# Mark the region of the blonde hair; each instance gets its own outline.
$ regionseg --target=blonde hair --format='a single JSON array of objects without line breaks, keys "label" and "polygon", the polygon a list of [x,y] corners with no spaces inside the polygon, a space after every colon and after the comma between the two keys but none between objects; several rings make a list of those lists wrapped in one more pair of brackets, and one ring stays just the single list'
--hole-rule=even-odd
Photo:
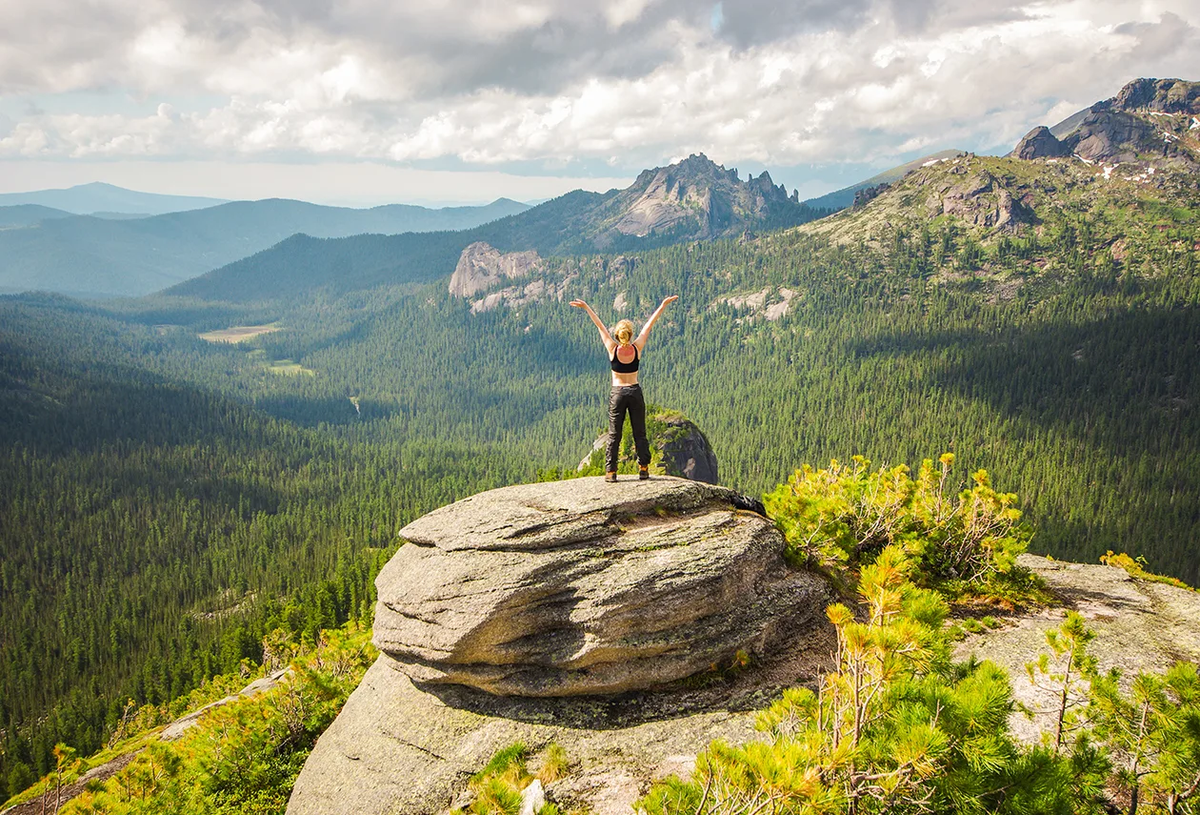
[{"label": "blonde hair", "polygon": [[614,338],[622,345],[626,345],[630,343],[634,333],[634,327],[632,322],[626,318],[618,322],[614,328],[613,333]]}]

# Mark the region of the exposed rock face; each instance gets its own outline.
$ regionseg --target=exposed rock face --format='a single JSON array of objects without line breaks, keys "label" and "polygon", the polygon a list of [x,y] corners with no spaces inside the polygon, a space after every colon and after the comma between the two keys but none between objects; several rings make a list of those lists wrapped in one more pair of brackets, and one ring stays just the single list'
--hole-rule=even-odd
[{"label": "exposed rock face", "polygon": [[[792,299],[798,295],[797,291],[782,286],[776,290],[768,287],[756,292],[719,297],[710,304],[710,309],[715,309],[722,305],[727,305],[739,310],[748,310],[753,315],[762,314],[767,321],[777,321],[789,312]],[[738,318],[736,322],[741,323],[744,318]]]},{"label": "exposed rock face", "polygon": [[[408,542],[379,576],[374,638],[383,652],[310,755],[289,800],[288,815],[427,815],[448,809],[494,752],[519,740],[535,751],[555,740],[576,767],[568,777],[545,788],[547,799],[602,815],[625,815],[651,782],[691,768],[697,752],[715,738],[739,744],[755,738],[754,713],[786,687],[816,682],[836,644],[823,610],[834,597],[823,579],[785,566],[780,536],[766,519],[734,508],[735,492],[678,478],[604,483],[600,477],[516,486],[480,494],[435,511],[401,530]],[[710,671],[740,648],[760,656],[751,669],[722,676]],[[709,672],[707,682],[668,682],[698,671]]]},{"label": "exposed rock face", "polygon": [[483,241],[469,244],[462,252],[449,284],[449,293],[454,296],[469,297],[506,279],[518,279],[527,277],[542,268],[542,261],[537,252],[532,250],[504,254]]},{"label": "exposed rock face", "polygon": [[747,224],[767,219],[800,222],[810,214],[795,196],[789,197],[783,185],[776,186],[766,171],[758,177],[740,181],[736,170],[727,170],[699,153],[670,166],[643,171],[631,187],[623,191],[606,204],[602,215],[608,215],[607,224],[611,233],[641,237],[678,229],[691,238],[704,239],[744,231]]},{"label": "exposed rock face", "polygon": [[680,479],[660,477],[647,482],[627,481],[613,485],[594,478],[510,487],[473,496],[418,519],[399,533],[408,542],[380,572],[374,632],[375,645],[400,669],[419,682],[468,685],[501,695],[536,697],[610,694],[662,685],[699,672],[741,650],[766,654],[791,625],[816,625],[828,597],[822,580],[784,566],[782,539],[769,521],[759,515],[733,509],[734,491]]},{"label": "exposed rock face", "polygon": [[663,466],[667,473],[681,476],[688,479],[713,484],[719,484],[718,465],[717,458],[704,434],[694,422],[680,415],[668,415],[664,417],[667,428],[661,441],[662,457]]},{"label": "exposed rock face", "polygon": [[1134,578],[1118,567],[1061,562],[1024,554],[1018,561],[1042,577],[1065,606],[1010,616],[1002,627],[967,638],[959,645],[956,656],[963,659],[973,652],[979,659],[989,659],[1007,669],[1016,699],[1036,710],[1045,710],[1031,720],[1017,712],[1009,722],[1015,734],[1029,742],[1037,741],[1040,733],[1051,729],[1052,694],[1033,685],[1026,675],[1025,664],[1036,660],[1038,652],[1047,651],[1045,632],[1062,624],[1068,610],[1077,610],[1097,635],[1088,650],[1098,658],[1100,670],[1118,667],[1127,681],[1132,679],[1138,670],[1162,672],[1179,660],[1200,661],[1200,593],[1168,585]]},{"label": "exposed rock face", "polygon": [[1031,159],[1076,155],[1089,161],[1115,164],[1138,161],[1161,161],[1194,164],[1197,156],[1180,140],[1189,130],[1191,117],[1200,113],[1200,84],[1174,79],[1138,79],[1126,85],[1116,97],[1097,103],[1055,126],[1053,133],[1045,127],[1037,127],[1023,138],[1012,154],[1018,158]]},{"label": "exposed rock face", "polygon": [[1013,155],[1018,158],[1028,160],[1047,157],[1062,157],[1071,155],[1071,148],[1058,140],[1046,126],[1038,126],[1031,131],[1021,140],[1013,151]]},{"label": "exposed rock face", "polygon": [[1200,114],[1200,83],[1183,81],[1178,79],[1154,79],[1140,78],[1127,84],[1111,102],[1115,109],[1128,112],[1143,110],[1154,112]]},{"label": "exposed rock face", "polygon": [[1064,142],[1071,146],[1074,153],[1087,160],[1117,163],[1134,161],[1143,155],[1166,156],[1168,145],[1164,146],[1164,140],[1158,128],[1139,117],[1118,111],[1103,109],[1095,109],[1083,121],[1078,131],[1067,138]]},{"label": "exposed rock face", "polygon": [[986,171],[968,174],[964,180],[954,185],[946,185],[935,191],[930,208],[935,210],[940,204],[941,214],[956,216],[976,226],[992,228],[1012,229],[1031,220],[1031,215],[996,178]]},{"label": "exposed rock face", "polygon": [[720,230],[729,213],[721,211],[721,206],[714,207],[714,198],[710,188],[689,184],[687,180],[676,178],[668,167],[657,171],[642,194],[629,208],[625,214],[614,226],[619,233],[643,237],[655,231],[665,231],[686,220],[690,221],[700,212],[700,233],[706,236]]},{"label": "exposed rock face", "polygon": [[571,274],[555,282],[542,279],[536,279],[524,285],[512,286],[492,292],[481,298],[474,300],[471,305],[471,312],[476,314],[490,311],[499,306],[514,308],[531,303],[553,299],[561,301],[570,283],[574,281],[577,275]]},{"label": "exposed rock face", "polygon": [[[649,417],[648,435],[651,449],[661,454],[660,461],[665,474],[712,484],[719,484],[717,457],[706,437],[697,425],[681,413],[664,411]],[[583,471],[593,464],[593,457],[607,446],[608,436],[607,432],[597,438],[588,454],[582,458],[577,467],[577,471]]]}]

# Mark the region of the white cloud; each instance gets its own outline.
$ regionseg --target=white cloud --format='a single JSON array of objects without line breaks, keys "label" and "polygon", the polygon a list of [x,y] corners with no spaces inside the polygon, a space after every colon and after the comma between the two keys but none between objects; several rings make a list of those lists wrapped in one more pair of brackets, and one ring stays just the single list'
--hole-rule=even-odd
[{"label": "white cloud", "polygon": [[[615,0],[582,5],[570,0],[443,0],[424,6],[355,0],[330,6],[306,0],[100,0],[82,6],[70,0],[11,0],[0,8],[0,100],[113,87],[160,107],[151,115],[28,112],[0,125],[0,156],[58,158],[277,159],[296,156],[417,162],[448,159],[487,168],[528,161],[551,167],[591,161],[631,169],[701,150],[727,164],[749,161],[775,165],[877,161],[924,148],[1010,144],[1036,123],[1051,123],[1142,75],[1200,78],[1200,11],[1191,0],[992,3],[966,10],[951,0],[920,2],[784,0],[722,5],[722,24],[714,31],[712,2],[696,0]],[[224,101],[203,107],[185,102],[196,95]]]},{"label": "white cloud", "polygon": [[45,153],[50,140],[44,130],[29,123],[19,123],[14,126],[9,134],[0,140],[0,156],[11,157],[19,156],[24,157],[35,157]]}]

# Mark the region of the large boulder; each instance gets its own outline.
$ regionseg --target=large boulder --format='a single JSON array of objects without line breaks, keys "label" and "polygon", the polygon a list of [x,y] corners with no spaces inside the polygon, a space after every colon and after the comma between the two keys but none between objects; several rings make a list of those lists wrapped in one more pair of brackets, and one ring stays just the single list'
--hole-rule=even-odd
[{"label": "large boulder", "polygon": [[536,752],[552,741],[564,748],[573,767],[568,777],[547,787],[547,797],[562,807],[604,815],[625,815],[653,781],[688,770],[713,738],[739,744],[755,738],[755,712],[791,685],[815,685],[837,645],[824,611],[833,594],[823,579],[784,564],[782,538],[762,515],[737,509],[743,498],[729,489],[675,478],[629,479],[610,485],[598,477],[494,489],[435,511],[400,530],[407,542],[380,573],[374,632],[382,653],[319,742],[297,778],[287,815],[428,815],[464,805],[468,783],[494,752],[520,741]]},{"label": "large boulder", "polygon": [[[706,436],[695,423],[681,413],[670,410],[658,410],[648,416],[647,429],[651,450],[659,455],[659,464],[664,474],[712,484],[719,484],[718,460]],[[597,438],[588,454],[582,458],[577,467],[577,471],[583,472],[589,469],[597,473],[604,465],[604,453],[609,435],[605,433]],[[622,462],[636,463],[636,455],[630,432],[625,431],[623,438]],[[792,293],[784,288],[785,296],[784,307],[789,301]]]},{"label": "large boulder", "polygon": [[794,628],[819,625],[830,594],[823,580],[784,564],[782,538],[766,517],[734,507],[743,499],[731,490],[683,479],[664,477],[608,483],[597,477],[509,487],[476,495],[435,511],[406,526],[399,534],[408,542],[379,573],[374,642],[396,667],[421,683],[469,685],[499,695],[534,697],[610,694],[659,686],[703,671],[742,652],[765,654]]}]

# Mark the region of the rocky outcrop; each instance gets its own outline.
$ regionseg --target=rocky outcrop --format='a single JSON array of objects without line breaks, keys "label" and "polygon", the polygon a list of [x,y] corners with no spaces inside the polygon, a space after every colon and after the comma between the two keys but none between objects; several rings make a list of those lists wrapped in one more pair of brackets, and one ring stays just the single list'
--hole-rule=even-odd
[{"label": "rocky outcrop", "polygon": [[[661,468],[664,474],[712,484],[719,484],[717,457],[706,437],[697,425],[680,412],[663,410],[648,416],[647,430],[652,454],[657,453]],[[597,438],[588,454],[582,458],[577,467],[577,471],[584,472],[590,467],[603,466],[603,452],[607,444],[609,434],[605,433]],[[636,459],[621,457],[622,462],[634,463]],[[633,457],[634,453],[632,446],[628,454]]]},{"label": "rocky outcrop", "polygon": [[1170,149],[1169,143],[1165,142],[1160,128],[1140,117],[1114,110],[1098,109],[1089,114],[1084,119],[1078,130],[1064,140],[1079,157],[1095,162],[1120,163],[1136,161],[1143,157],[1165,157]]},{"label": "rocky outcrop", "polygon": [[855,191],[854,194],[852,206],[856,207],[860,207],[865,205],[885,191],[892,185],[888,183],[882,183],[876,185],[864,187]]},{"label": "rocky outcrop", "polygon": [[1200,84],[1176,79],[1138,79],[1128,84],[1113,98],[1097,103],[1055,126],[1053,132],[1045,127],[1036,128],[1024,137],[1011,154],[1017,158],[1034,159],[1074,155],[1094,163],[1158,162],[1196,164],[1197,156],[1181,139],[1190,130],[1191,116],[1200,115]]},{"label": "rocky outcrop", "polygon": [[[289,800],[288,815],[340,813],[424,815],[449,809],[494,752],[519,740],[535,751],[555,740],[574,764],[570,777],[547,787],[547,798],[601,815],[624,815],[653,780],[688,770],[700,750],[717,737],[737,744],[754,738],[754,713],[787,686],[815,683],[835,644],[823,611],[833,596],[824,579],[784,564],[781,536],[763,516],[735,508],[742,499],[730,490],[681,479],[658,477],[607,484],[597,477],[515,486],[482,493],[435,511],[400,530],[407,542],[380,573],[374,632],[381,654],[311,754]],[[727,671],[738,650],[754,657],[751,669]]]},{"label": "rocky outcrop", "polygon": [[941,214],[955,216],[975,226],[1011,230],[1032,220],[1032,215],[999,180],[986,171],[964,173],[967,177],[956,183],[943,185],[935,190],[930,200],[930,210],[936,215],[939,208]]},{"label": "rocky outcrop", "polygon": [[449,284],[449,292],[452,296],[469,297],[508,279],[521,279],[529,276],[542,268],[542,260],[535,250],[503,253],[484,242],[476,242],[467,246],[462,252]]},{"label": "rocky outcrop", "polygon": [[1017,700],[1037,712],[1032,720],[1020,713],[1014,713],[1009,722],[1015,734],[1029,742],[1036,742],[1042,732],[1052,731],[1051,711],[1054,707],[1050,692],[1032,685],[1024,665],[1037,659],[1038,652],[1047,651],[1045,632],[1062,624],[1068,610],[1078,611],[1096,635],[1088,650],[1097,657],[1101,671],[1118,667],[1128,682],[1140,670],[1163,672],[1178,660],[1200,661],[1200,592],[1130,576],[1125,570],[1114,566],[1069,563],[1032,555],[1022,555],[1017,562],[1041,577],[1063,605],[1005,616],[1000,627],[967,638],[959,644],[956,656],[964,659],[973,654],[980,659],[988,659],[1006,668]]},{"label": "rocky outcrop", "polygon": [[[691,771],[697,753],[716,738],[737,745],[762,736],[753,729],[754,714],[787,686],[812,685],[828,667],[827,654],[835,647],[829,627],[817,623],[829,595],[819,588],[794,606],[795,638],[764,653],[751,669],[619,695],[529,698],[500,696],[469,686],[420,683],[385,653],[369,671],[332,726],[322,736],[296,782],[288,815],[339,813],[424,815],[466,805],[467,780],[499,749],[520,741],[536,752],[553,741],[564,747],[573,765],[567,777],[546,786],[547,801],[599,815],[624,815],[654,780]],[[1078,611],[1097,636],[1089,647],[1103,671],[1117,666],[1128,683],[1139,670],[1162,671],[1178,660],[1200,661],[1200,593],[1131,576],[1117,567],[1066,563],[1024,554],[1018,561],[1043,579],[1062,606],[992,613],[1001,619],[998,626],[967,637],[958,646],[955,659],[988,659],[1006,668],[1016,699],[1036,712],[1032,721],[1015,711],[1009,722],[1016,736],[1033,743],[1050,727],[1054,698],[1028,681],[1024,666],[1045,649],[1045,632],[1062,624],[1068,610]],[[494,491],[450,507],[428,528],[419,522],[405,532],[426,542],[400,550],[435,548],[443,552],[522,556],[557,548],[588,551],[607,568],[630,575],[623,563],[636,552],[650,559],[690,543],[667,543],[667,550],[629,544],[658,524],[675,524],[681,517],[728,511],[729,491],[673,480],[604,484],[596,480],[580,480]],[[467,575],[461,584],[450,584],[429,569],[431,589],[409,583],[380,585],[381,591],[422,591],[429,600],[419,615],[432,625],[454,612],[454,597],[465,593],[497,598],[494,576]],[[636,635],[639,616],[663,617],[654,606],[640,606],[627,628]],[[764,607],[761,593],[739,589],[736,601]],[[617,543],[599,543],[594,531],[607,527]],[[677,606],[684,598],[654,596],[653,603]],[[491,604],[506,615],[517,606],[499,599]],[[711,595],[700,590],[696,601],[711,604]],[[528,639],[515,630],[518,650]],[[962,605],[957,614],[980,613]],[[594,619],[585,609],[578,620]],[[584,635],[575,652],[588,646]]]},{"label": "rocky outcrop", "polygon": [[665,414],[662,418],[666,426],[661,439],[656,440],[662,451],[662,466],[667,473],[692,480],[713,484],[719,484],[718,464],[716,456],[706,437],[696,424],[681,414]]},{"label": "rocky outcrop", "polygon": [[1190,82],[1178,79],[1158,79],[1140,78],[1129,83],[1110,101],[1113,108],[1120,111],[1129,112],[1143,111],[1173,114],[1181,113],[1185,114],[1200,115],[1200,82]]},{"label": "rocky outcrop", "polygon": [[[789,312],[792,300],[800,293],[782,286],[776,290],[770,287],[755,292],[718,297],[710,306],[710,311],[724,305],[739,310],[748,310],[752,316],[762,314],[767,321],[773,322],[779,320]],[[740,324],[745,318],[739,317],[734,321]]]},{"label": "rocky outcrop", "polygon": [[740,651],[767,653],[783,633],[779,626],[816,622],[826,597],[824,584],[813,576],[787,568],[782,561],[782,538],[766,518],[733,508],[734,491],[680,479],[660,477],[647,482],[627,481],[612,485],[597,477],[519,486],[482,493],[426,515],[401,530],[405,545],[379,574],[374,641],[395,667],[422,683],[470,685],[498,695],[533,697],[609,694],[658,686],[698,673]]},{"label": "rocky outcrop", "polygon": [[536,279],[524,285],[508,287],[492,292],[481,298],[474,300],[471,305],[471,312],[475,314],[488,312],[500,306],[515,308],[529,304],[553,299],[560,301],[564,298],[566,290],[576,277],[573,273],[557,280]]},{"label": "rocky outcrop", "polygon": [[1028,160],[1051,157],[1063,157],[1071,155],[1071,148],[1058,140],[1047,126],[1038,126],[1023,137],[1014,150],[1012,154],[1017,158]]}]

